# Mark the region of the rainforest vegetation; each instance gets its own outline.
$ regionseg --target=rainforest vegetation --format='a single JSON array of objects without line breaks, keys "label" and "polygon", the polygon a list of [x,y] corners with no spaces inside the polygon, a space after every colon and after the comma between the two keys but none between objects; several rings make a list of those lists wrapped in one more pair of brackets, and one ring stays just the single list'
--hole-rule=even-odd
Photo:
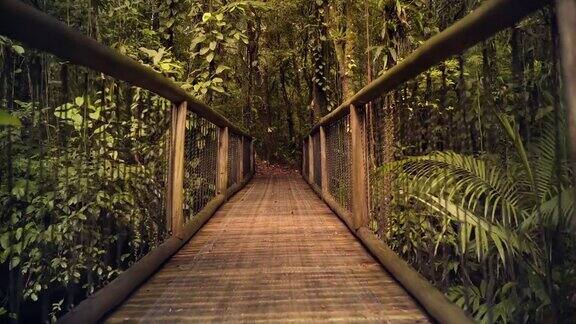
[{"label": "rainforest vegetation", "polygon": [[[565,106],[562,101],[557,28],[553,7],[547,7],[473,48],[442,63],[370,104],[368,141],[372,229],[404,259],[479,322],[576,322],[576,245],[574,239],[574,176],[569,157]],[[165,199],[170,102],[156,95],[0,36],[0,322],[51,322],[110,281],[166,238]],[[371,81],[403,60],[421,44],[483,4],[483,0],[278,0],[256,1],[200,0],[25,0],[29,4],[119,52],[161,73],[253,135],[260,159],[297,166],[301,160],[301,144],[314,124]],[[201,154],[215,139],[215,130],[198,119],[187,125],[198,134],[190,154]],[[204,204],[215,192],[203,177],[191,179]],[[190,159],[191,168],[205,167]],[[188,201],[194,211],[203,205]]]}]

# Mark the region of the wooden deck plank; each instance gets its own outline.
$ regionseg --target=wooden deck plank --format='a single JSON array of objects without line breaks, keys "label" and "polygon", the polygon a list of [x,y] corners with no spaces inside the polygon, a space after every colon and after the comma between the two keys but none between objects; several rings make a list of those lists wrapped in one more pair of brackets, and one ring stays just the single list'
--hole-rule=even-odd
[{"label": "wooden deck plank", "polygon": [[212,219],[157,273],[106,320],[110,323],[129,322],[215,322],[320,322],[327,321],[395,323],[428,323],[430,319],[407,293],[361,245],[338,218],[312,191],[305,182],[296,176],[258,176],[241,191],[222,207]]}]

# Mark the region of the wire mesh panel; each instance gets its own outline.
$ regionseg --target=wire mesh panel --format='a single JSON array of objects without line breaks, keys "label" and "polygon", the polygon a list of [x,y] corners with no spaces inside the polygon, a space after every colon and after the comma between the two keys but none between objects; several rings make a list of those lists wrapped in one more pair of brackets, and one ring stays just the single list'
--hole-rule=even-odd
[{"label": "wire mesh panel", "polygon": [[[58,304],[65,312],[87,295],[106,284],[166,238],[166,196],[171,116],[171,103],[149,92],[56,59],[51,56],[26,50],[25,55],[17,55],[8,48],[0,58],[0,106],[11,116],[9,125],[0,124],[0,237],[2,241],[0,259],[2,278],[12,277],[10,281],[0,281],[0,309],[6,309],[21,322],[39,322],[50,317],[50,308],[40,306]],[[29,311],[21,312],[19,306],[25,304]],[[53,315],[57,317],[62,313],[56,308]]]},{"label": "wire mesh panel", "polygon": [[367,168],[369,192],[369,210],[372,221],[370,225],[372,229],[382,236],[387,226],[387,217],[391,214],[390,206],[392,199],[392,176],[384,172],[378,172],[382,166],[393,161],[396,147],[395,140],[395,127],[397,124],[394,115],[393,107],[390,102],[392,95],[388,95],[384,99],[380,98],[367,105],[366,131],[366,135],[368,162]]},{"label": "wire mesh panel", "polygon": [[186,124],[185,140],[184,169],[184,189],[183,210],[185,221],[192,219],[192,217],[204,208],[208,202],[216,196],[217,150],[218,152],[217,127],[213,124],[193,113],[188,113]]},{"label": "wire mesh panel", "polygon": [[228,162],[228,188],[236,184],[238,179],[238,172],[240,172],[239,168],[239,156],[240,138],[237,134],[230,133],[229,141]]},{"label": "wire mesh panel", "polygon": [[312,135],[313,145],[313,152],[314,174],[314,183],[320,188],[322,185],[322,177],[321,158],[320,135],[318,131],[317,133],[316,133]]},{"label": "wire mesh panel", "polygon": [[243,173],[244,177],[248,176],[250,172],[251,168],[251,140],[248,138],[244,138],[243,145]]},{"label": "wire mesh panel", "polygon": [[350,116],[347,116],[326,127],[326,154],[329,192],[343,207],[350,211],[352,207],[351,200],[351,195],[352,181],[351,174],[352,170],[351,149]]}]

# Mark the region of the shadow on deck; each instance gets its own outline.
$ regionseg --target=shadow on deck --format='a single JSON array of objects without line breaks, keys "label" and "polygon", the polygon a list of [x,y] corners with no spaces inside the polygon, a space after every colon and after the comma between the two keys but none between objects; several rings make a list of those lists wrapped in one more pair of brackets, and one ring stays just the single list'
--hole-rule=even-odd
[{"label": "shadow on deck", "polygon": [[405,323],[430,322],[429,318],[413,299],[364,248],[334,213],[322,202],[299,176],[257,175],[246,187],[225,204],[199,232],[151,278],[143,285],[118,309],[106,319],[111,323],[128,321],[155,322],[278,322],[359,321]]}]

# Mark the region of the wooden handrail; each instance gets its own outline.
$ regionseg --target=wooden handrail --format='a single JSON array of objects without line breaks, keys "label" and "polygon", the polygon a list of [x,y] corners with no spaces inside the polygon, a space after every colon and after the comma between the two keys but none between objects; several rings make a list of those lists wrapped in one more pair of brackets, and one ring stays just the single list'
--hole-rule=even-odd
[{"label": "wooden handrail", "polygon": [[205,104],[197,100],[180,87],[176,82],[166,78],[152,69],[128,57],[117,52],[78,32],[52,17],[28,5],[16,0],[0,0],[0,34],[22,42],[30,46],[50,53],[74,63],[105,74],[151,91],[169,100],[175,104],[179,104],[186,101],[189,110],[220,127],[227,127],[233,132],[251,138],[245,131],[233,124],[223,116]]},{"label": "wooden handrail", "polygon": [[548,4],[551,0],[490,0],[456,23],[428,40],[405,59],[387,71],[381,76],[364,87],[352,97],[329,114],[323,117],[313,128],[311,132],[317,131],[319,127],[328,125],[349,113],[351,105],[360,107],[424,72],[445,60],[466,50],[501,31],[514,25],[528,15]]}]

